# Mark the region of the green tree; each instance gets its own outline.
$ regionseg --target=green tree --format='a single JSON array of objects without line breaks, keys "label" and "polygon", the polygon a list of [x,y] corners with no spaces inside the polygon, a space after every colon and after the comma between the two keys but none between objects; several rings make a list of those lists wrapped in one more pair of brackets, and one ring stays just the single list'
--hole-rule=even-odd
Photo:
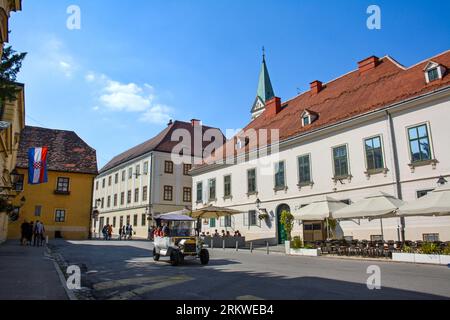
[{"label": "green tree", "polygon": [[15,101],[17,98],[17,94],[19,90],[15,82],[22,66],[22,63],[27,53],[18,53],[10,46],[5,48],[4,47],[2,58],[1,56],[0,71],[0,102],[3,106],[4,101]]},{"label": "green tree", "polygon": [[289,241],[292,239],[291,234],[294,224],[294,217],[289,211],[285,210],[282,210],[280,221],[282,225],[283,225],[287,235]]}]

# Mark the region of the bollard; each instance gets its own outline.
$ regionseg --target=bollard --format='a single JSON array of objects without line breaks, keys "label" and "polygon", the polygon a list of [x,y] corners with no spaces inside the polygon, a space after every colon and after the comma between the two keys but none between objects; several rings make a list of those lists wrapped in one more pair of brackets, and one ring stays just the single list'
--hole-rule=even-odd
[{"label": "bollard", "polygon": [[250,251],[252,254],[253,250],[253,244],[254,243],[250,242]]},{"label": "bollard", "polygon": [[238,245],[239,245],[237,240],[236,243],[236,251],[238,251]]},{"label": "bollard", "polygon": [[211,237],[211,249],[213,249],[213,239]]},{"label": "bollard", "polygon": [[269,243],[270,242],[266,241],[267,253],[268,255],[269,253]]},{"label": "bollard", "polygon": [[223,240],[223,250],[225,250],[225,240]]},{"label": "bollard", "polygon": [[46,244],[47,246],[49,242],[49,238],[47,234],[46,239]]}]

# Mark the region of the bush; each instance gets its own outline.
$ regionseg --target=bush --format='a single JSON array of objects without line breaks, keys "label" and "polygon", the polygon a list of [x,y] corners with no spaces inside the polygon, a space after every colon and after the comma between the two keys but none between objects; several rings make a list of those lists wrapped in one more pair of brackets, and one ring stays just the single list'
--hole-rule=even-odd
[{"label": "bush", "polygon": [[410,246],[404,245],[402,249],[402,252],[405,253],[414,253],[412,248]]},{"label": "bush", "polygon": [[420,251],[420,253],[427,254],[439,254],[439,247],[434,243],[424,243],[421,248]]},{"label": "bush", "polygon": [[450,255],[450,244],[449,244],[442,250],[442,254],[445,255]]},{"label": "bush", "polygon": [[291,242],[291,247],[294,249],[299,249],[303,248],[303,242],[299,236],[295,236]]}]

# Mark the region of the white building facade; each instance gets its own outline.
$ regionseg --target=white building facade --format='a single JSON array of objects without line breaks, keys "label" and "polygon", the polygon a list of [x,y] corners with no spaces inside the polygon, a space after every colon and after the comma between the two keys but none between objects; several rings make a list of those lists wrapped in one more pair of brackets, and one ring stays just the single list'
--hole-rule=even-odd
[{"label": "white building facade", "polygon": [[[242,161],[232,164],[212,164],[193,168],[193,209],[211,205],[231,208],[243,212],[232,217],[203,221],[202,231],[212,233],[216,230],[238,231],[251,241],[268,241],[273,244],[284,242],[286,235],[280,221],[281,211],[287,210],[294,214],[302,207],[322,198],[326,195],[349,204],[381,191],[407,201],[415,200],[450,179],[450,76],[447,71],[450,63],[450,52],[446,52],[407,69],[388,56],[382,59],[371,57],[360,62],[359,69],[326,84],[316,81],[310,84],[312,90],[282,104],[277,98],[265,102],[265,111],[249,124],[246,129],[279,129],[280,141],[278,151],[250,161]],[[450,217],[412,217],[407,219],[393,218],[369,221],[365,220],[341,221],[336,228],[343,237],[363,240],[401,240],[450,241]],[[326,228],[323,221],[304,221],[295,223],[292,235],[307,240],[322,240],[326,238]],[[248,155],[264,149],[261,145],[256,149],[246,151]],[[243,147],[231,140],[227,146]]]},{"label": "white building facade", "polygon": [[[178,121],[170,122],[167,128],[155,137],[119,155],[110,161],[100,172],[94,183],[94,207],[97,215],[92,224],[94,233],[99,235],[104,225],[112,225],[113,233],[117,237],[120,227],[130,224],[133,228],[135,238],[148,238],[148,229],[153,223],[153,218],[159,214],[181,210],[191,205],[192,197],[192,179],[189,173],[192,167],[192,161],[187,161],[183,163],[179,163],[172,158],[172,149],[175,144],[172,140],[173,133],[180,129],[192,133],[194,126],[201,126],[200,121],[192,119],[191,123]],[[202,127],[203,131],[208,127]]]}]

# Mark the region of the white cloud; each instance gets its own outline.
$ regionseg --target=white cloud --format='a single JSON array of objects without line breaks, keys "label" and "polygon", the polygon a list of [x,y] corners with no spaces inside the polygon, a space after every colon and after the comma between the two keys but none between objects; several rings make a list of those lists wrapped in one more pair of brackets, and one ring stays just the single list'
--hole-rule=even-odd
[{"label": "white cloud", "polygon": [[43,68],[50,70],[54,70],[58,71],[68,78],[72,77],[77,68],[75,61],[71,54],[69,54],[63,42],[57,38],[53,36],[47,36],[43,41],[43,45],[39,53],[39,62]]},{"label": "white cloud", "polygon": [[173,109],[157,102],[158,98],[153,87],[149,84],[139,85],[135,83],[123,83],[112,79],[102,74],[98,75],[92,72],[86,74],[85,79],[88,83],[92,83],[98,86],[98,100],[99,104],[92,109],[95,111],[131,112],[140,114],[139,121],[155,124],[165,124],[170,120]]},{"label": "white cloud", "polygon": [[149,109],[144,112],[139,120],[142,122],[146,122],[156,124],[166,124],[172,117],[170,116],[173,111],[170,107],[164,105],[156,104]]}]

